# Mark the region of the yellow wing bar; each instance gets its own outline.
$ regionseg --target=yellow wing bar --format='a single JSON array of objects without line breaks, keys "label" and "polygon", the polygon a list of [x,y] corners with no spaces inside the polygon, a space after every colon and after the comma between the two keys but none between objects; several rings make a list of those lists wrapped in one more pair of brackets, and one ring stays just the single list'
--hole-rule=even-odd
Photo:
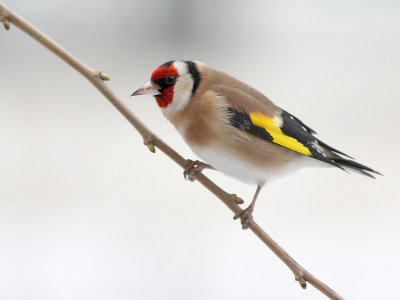
[{"label": "yellow wing bar", "polygon": [[277,121],[274,119],[272,119],[259,112],[256,111],[249,114],[251,120],[253,124],[257,126],[265,129],[273,138],[273,142],[280,145],[297,152],[308,156],[312,156],[310,150],[305,146],[294,138],[284,134],[279,126]]}]

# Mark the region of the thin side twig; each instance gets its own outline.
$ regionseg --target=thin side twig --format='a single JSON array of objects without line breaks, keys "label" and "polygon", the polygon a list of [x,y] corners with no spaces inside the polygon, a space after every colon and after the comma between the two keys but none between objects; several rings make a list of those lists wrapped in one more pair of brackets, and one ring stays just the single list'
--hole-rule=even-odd
[{"label": "thin side twig", "polygon": [[[156,147],[166,154],[170,158],[183,168],[185,167],[186,160],[146,127],[112,91],[103,81],[110,79],[107,75],[90,67],[69,52],[45,34],[1,2],[0,3],[0,20],[6,29],[10,29],[10,24],[14,25],[32,37],[71,66],[89,80],[115,107],[131,124],[142,136],[145,144],[153,153]],[[306,288],[306,281],[331,299],[343,300],[343,298],[301,266],[284,250],[253,220],[249,224],[250,230],[274,252],[289,268],[294,274],[296,279],[300,284],[302,288]],[[201,173],[198,173],[193,177],[216,196],[235,214],[242,210],[237,203],[241,203],[241,199],[234,194],[229,194]]]}]

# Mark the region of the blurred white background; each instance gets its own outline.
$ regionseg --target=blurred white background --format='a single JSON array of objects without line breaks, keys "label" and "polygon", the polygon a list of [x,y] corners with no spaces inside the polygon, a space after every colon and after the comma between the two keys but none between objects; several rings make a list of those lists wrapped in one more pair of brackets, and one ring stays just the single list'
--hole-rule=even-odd
[{"label": "blurred white background", "polygon": [[[130,94],[147,80],[155,67],[172,58],[200,60],[254,86],[283,108],[297,116],[318,132],[321,139],[385,174],[376,180],[334,169],[307,169],[267,186],[260,195],[255,214],[255,220],[303,266],[347,299],[399,299],[400,237],[399,157],[400,67],[400,1],[201,1],[23,0],[5,0],[7,4],[91,66],[109,74],[111,87],[151,129],[187,158],[195,157],[170,124],[165,120],[152,97],[129,98]],[[143,146],[141,138],[121,115],[80,75],[13,25],[10,31],[0,30],[0,299],[325,299],[314,287],[302,290],[287,267],[249,231],[242,231],[239,222],[232,220],[232,213],[199,184],[185,181],[179,168],[158,150],[154,156]],[[256,189],[214,172],[206,172],[218,185],[249,200]]]}]

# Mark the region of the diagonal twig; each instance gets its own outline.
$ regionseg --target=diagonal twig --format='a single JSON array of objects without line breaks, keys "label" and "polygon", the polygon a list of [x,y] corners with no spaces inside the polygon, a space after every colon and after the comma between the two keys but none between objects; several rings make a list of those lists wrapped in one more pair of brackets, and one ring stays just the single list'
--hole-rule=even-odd
[{"label": "diagonal twig", "polygon": [[[109,78],[106,74],[90,67],[69,52],[49,37],[0,1],[0,19],[6,30],[10,29],[10,24],[14,25],[32,37],[71,66],[89,80],[115,107],[131,124],[142,136],[145,144],[151,152],[155,152],[155,146],[184,169],[187,161],[180,155],[146,127],[112,91],[105,83]],[[301,266],[284,250],[253,220],[249,224],[250,230],[276,254],[289,268],[294,274],[301,287],[305,289],[308,282],[331,299],[343,300],[343,298]],[[241,199],[234,194],[229,194],[201,173],[197,173],[193,177],[216,196],[235,214],[242,210],[237,203],[241,203]]]}]

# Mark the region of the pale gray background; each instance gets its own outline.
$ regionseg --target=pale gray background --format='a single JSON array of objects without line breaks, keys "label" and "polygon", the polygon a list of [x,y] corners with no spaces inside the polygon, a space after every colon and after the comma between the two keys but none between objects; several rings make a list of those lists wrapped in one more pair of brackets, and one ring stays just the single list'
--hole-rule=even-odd
[{"label": "pale gray background", "polygon": [[[130,93],[146,81],[156,66],[173,58],[201,60],[250,84],[266,94],[279,105],[299,117],[318,132],[323,140],[387,175],[374,180],[335,169],[309,169],[272,183],[263,190],[254,217],[280,244],[311,272],[348,299],[400,299],[400,236],[399,157],[400,1],[150,1],[8,0],[6,3],[90,65],[111,75],[110,86],[148,126],[186,157],[195,157],[162,115],[152,97],[129,98]],[[325,299],[315,288],[300,289],[292,274],[252,233],[242,231],[238,222],[232,221],[232,213],[199,184],[185,181],[179,168],[161,153],[151,154],[128,123],[85,79],[24,33],[12,26],[10,32],[0,29],[0,299]],[[206,173],[226,190],[250,199],[255,189],[215,172]]]}]

